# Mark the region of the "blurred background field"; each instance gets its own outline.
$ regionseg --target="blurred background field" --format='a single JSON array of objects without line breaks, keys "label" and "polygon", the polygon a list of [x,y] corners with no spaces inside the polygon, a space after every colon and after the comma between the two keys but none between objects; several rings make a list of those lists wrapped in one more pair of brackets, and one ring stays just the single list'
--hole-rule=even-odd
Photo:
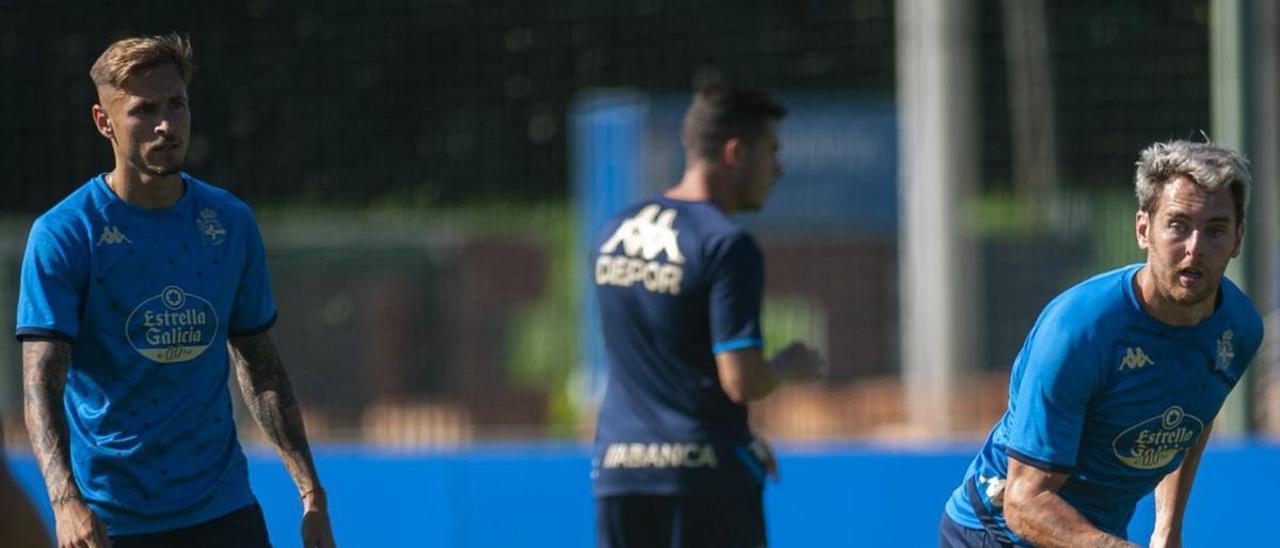
[{"label": "blurred background field", "polygon": [[[94,93],[86,71],[106,43],[130,33],[184,32],[196,46],[189,173],[232,191],[256,208],[262,226],[281,319],[274,330],[321,456],[321,472],[351,513],[334,518],[343,545],[589,546],[592,524],[585,449],[601,382],[584,238],[605,213],[674,182],[681,166],[674,134],[691,89],[721,79],[775,92],[793,112],[782,126],[784,174],[765,213],[743,217],[765,249],[768,266],[764,327],[770,348],[797,338],[817,344],[830,359],[830,375],[819,383],[783,389],[753,408],[755,426],[783,448],[785,483],[770,492],[771,529],[777,546],[868,545],[838,534],[841,523],[876,523],[884,501],[918,501],[883,538],[897,545],[929,545],[942,506],[977,443],[1005,406],[1009,365],[1040,308],[1055,294],[1094,272],[1142,260],[1133,238],[1132,172],[1139,150],[1153,141],[1207,136],[1244,150],[1254,161],[1256,188],[1246,255],[1232,272],[1274,326],[1277,300],[1277,7],[1267,0],[796,0],[484,0],[96,2],[9,0],[0,5],[0,158],[8,168],[0,178],[0,318],[12,326],[19,264],[29,222],[91,176],[111,168],[110,150],[89,124]],[[1239,465],[1274,458],[1280,426],[1280,357],[1270,339],[1220,421],[1219,465],[1208,456],[1187,527],[1210,534],[1212,509],[1228,504],[1209,483],[1239,481]],[[0,338],[0,412],[10,453],[32,487],[21,409],[19,352],[12,338]],[[255,480],[279,546],[292,546],[291,492],[273,456],[255,449]],[[445,524],[430,542],[395,536],[404,523],[379,523],[375,511],[403,504],[415,509],[394,516]],[[522,514],[523,538],[485,521],[486,503]],[[926,287],[942,288],[952,301],[935,304],[945,321],[921,320]],[[431,494],[429,504],[384,484],[405,481]],[[242,413],[242,440],[261,449],[262,434]],[[938,194],[944,214],[922,213],[915,198]],[[824,504],[821,527],[804,527],[806,504]],[[960,256],[939,264],[912,260],[950,250]],[[1280,484],[1274,469],[1256,469],[1257,484]],[[1245,523],[1242,543],[1265,537]],[[922,245],[917,233],[946,235]],[[955,267],[920,272],[921,263]],[[940,344],[948,360],[928,358]]]}]

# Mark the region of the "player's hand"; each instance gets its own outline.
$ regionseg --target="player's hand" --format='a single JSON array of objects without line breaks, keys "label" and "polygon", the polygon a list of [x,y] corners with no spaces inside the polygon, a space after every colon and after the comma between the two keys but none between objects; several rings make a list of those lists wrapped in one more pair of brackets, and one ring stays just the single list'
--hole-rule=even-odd
[{"label": "player's hand", "polygon": [[53,506],[55,517],[56,532],[59,548],[110,548],[111,544],[106,527],[86,504],[78,498],[71,498]]},{"label": "player's hand", "polygon": [[301,524],[302,544],[304,548],[337,548],[333,537],[329,515],[327,509],[327,497],[323,489],[316,489],[303,496],[304,513]]},{"label": "player's hand", "polygon": [[794,342],[776,353],[770,362],[770,369],[781,381],[802,382],[815,380],[821,377],[824,371],[826,363],[816,350],[800,342]]}]

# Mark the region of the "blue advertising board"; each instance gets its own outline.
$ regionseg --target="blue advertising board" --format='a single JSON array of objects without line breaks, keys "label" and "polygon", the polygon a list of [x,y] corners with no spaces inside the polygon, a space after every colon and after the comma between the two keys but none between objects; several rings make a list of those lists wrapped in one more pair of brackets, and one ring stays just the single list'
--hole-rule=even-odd
[{"label": "blue advertising board", "polygon": [[[315,461],[329,494],[335,538],[343,548],[402,546],[475,547],[589,547],[594,545],[594,508],[590,490],[588,449],[580,444],[512,443],[479,445],[456,450],[412,453],[383,451],[359,446],[317,446]],[[937,527],[944,504],[978,447],[974,444],[908,449],[863,443],[778,446],[782,480],[766,488],[766,510],[771,547],[937,546]],[[1203,458],[1187,511],[1183,543],[1188,546],[1274,546],[1272,493],[1280,491],[1280,446],[1271,443],[1226,441],[1211,444]],[[285,548],[299,547],[298,526],[301,511],[297,492],[277,455],[261,449],[248,452],[251,483],[264,511],[274,546]],[[51,515],[38,469],[30,453],[9,453],[9,462],[20,484],[32,495],[49,526]],[[1151,534],[1154,513],[1150,496],[1140,504],[1130,527],[1130,538],[1144,545]]]}]

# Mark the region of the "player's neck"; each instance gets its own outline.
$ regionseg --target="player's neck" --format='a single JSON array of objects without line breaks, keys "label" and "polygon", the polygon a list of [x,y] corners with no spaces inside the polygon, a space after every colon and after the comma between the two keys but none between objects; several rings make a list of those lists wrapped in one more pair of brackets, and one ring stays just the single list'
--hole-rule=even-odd
[{"label": "player's neck", "polygon": [[180,175],[155,176],[118,167],[105,176],[105,180],[116,196],[129,205],[144,209],[163,209],[171,206],[180,199],[184,191],[184,183]]},{"label": "player's neck", "polygon": [[1158,321],[1167,325],[1179,327],[1194,326],[1213,314],[1216,299],[1212,298],[1200,303],[1189,305],[1179,304],[1161,293],[1149,270],[1150,267],[1143,267],[1134,278],[1134,284],[1138,299],[1146,312]]},{"label": "player's neck", "polygon": [[737,205],[728,189],[729,185],[723,180],[725,175],[715,168],[704,163],[699,162],[691,165],[685,172],[680,182],[663,193],[668,198],[685,201],[701,201],[710,203],[727,213],[732,213],[737,209]]}]

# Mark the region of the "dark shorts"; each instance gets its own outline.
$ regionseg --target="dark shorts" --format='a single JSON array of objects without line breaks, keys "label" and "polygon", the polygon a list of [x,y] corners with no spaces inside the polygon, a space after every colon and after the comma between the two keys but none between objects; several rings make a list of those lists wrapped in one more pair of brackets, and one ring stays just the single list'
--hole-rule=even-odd
[{"label": "dark shorts", "polygon": [[179,547],[204,548],[271,548],[264,519],[259,505],[255,503],[210,521],[178,529],[153,533],[111,537],[112,548],[158,548]]},{"label": "dark shorts", "polygon": [[604,548],[756,548],[767,546],[762,494],[759,490],[740,494],[712,496],[667,496],[633,495],[597,497],[596,504],[597,547]]},{"label": "dark shorts", "polygon": [[985,529],[972,529],[958,524],[943,511],[940,526],[940,538],[939,547],[944,548],[1009,548],[1015,545],[1002,542]]}]

